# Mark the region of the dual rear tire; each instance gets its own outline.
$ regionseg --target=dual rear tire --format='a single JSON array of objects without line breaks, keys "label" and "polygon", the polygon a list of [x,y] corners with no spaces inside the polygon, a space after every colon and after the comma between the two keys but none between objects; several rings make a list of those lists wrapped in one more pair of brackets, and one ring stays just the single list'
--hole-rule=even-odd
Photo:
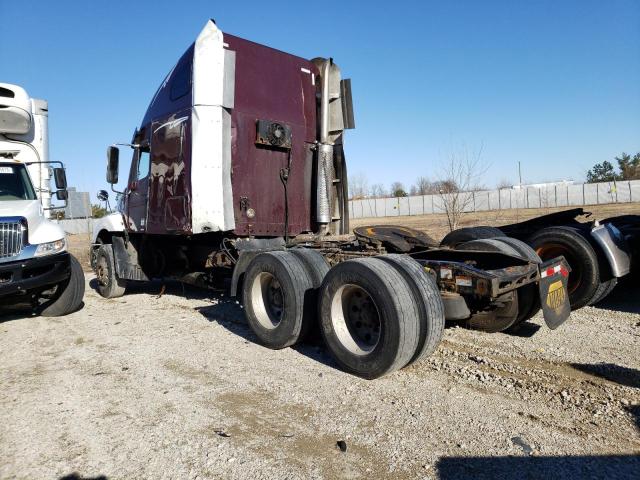
[{"label": "dual rear tire", "polygon": [[[537,314],[541,308],[537,284],[530,284],[519,288],[514,292],[503,296],[498,302],[501,306],[494,312],[480,312],[472,316],[467,323],[470,328],[492,333],[514,329]],[[456,246],[459,250],[478,250],[499,252],[510,255],[519,257],[533,263],[541,263],[542,261],[533,248],[518,239],[502,236],[493,238],[475,239]]]},{"label": "dual rear tire", "polygon": [[[246,317],[250,327],[263,345],[273,349],[282,349],[293,345],[304,338],[313,325],[314,312],[312,299],[321,279],[321,267],[314,260],[306,261],[296,254],[286,251],[275,251],[258,254],[249,265],[244,278],[243,291],[243,302]],[[310,252],[309,257],[314,254],[318,252]]]},{"label": "dual rear tire", "polygon": [[[562,225],[541,228],[531,235],[523,239],[543,261],[562,255],[571,268],[568,284],[569,301],[573,310],[598,303],[606,297],[615,287],[618,279],[612,276],[607,262],[603,260],[599,247],[595,245],[587,230],[573,226]],[[508,242],[515,239],[510,239],[500,230],[494,227],[482,226],[476,227],[461,228],[446,235],[441,242],[441,246],[458,248],[467,242],[486,239],[492,239]]]},{"label": "dual rear tire", "polygon": [[435,281],[411,258],[401,255],[391,255],[345,261],[330,269],[323,257],[314,250],[289,250],[258,254],[248,266],[243,285],[243,302],[248,323],[262,344],[275,349],[291,346],[303,339],[313,327],[319,323],[320,331],[329,351],[342,368],[364,378],[373,379],[404,367],[431,354],[440,341],[444,327],[444,310]]}]

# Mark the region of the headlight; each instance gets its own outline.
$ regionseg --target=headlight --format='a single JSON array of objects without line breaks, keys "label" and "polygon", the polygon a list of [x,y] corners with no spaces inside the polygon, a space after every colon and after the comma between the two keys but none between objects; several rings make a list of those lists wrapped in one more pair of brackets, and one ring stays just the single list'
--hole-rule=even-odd
[{"label": "headlight", "polygon": [[38,245],[34,256],[41,256],[53,254],[61,252],[66,250],[66,241],[64,238],[51,242],[43,243]]}]

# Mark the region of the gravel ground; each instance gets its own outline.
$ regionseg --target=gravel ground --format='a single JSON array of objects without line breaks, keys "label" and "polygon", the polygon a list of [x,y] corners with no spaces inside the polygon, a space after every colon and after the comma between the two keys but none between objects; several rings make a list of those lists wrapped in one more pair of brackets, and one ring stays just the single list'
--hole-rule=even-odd
[{"label": "gravel ground", "polygon": [[449,327],[437,352],[423,363],[374,381],[362,380],[339,371],[319,343],[274,352],[256,344],[237,303],[222,294],[202,292],[171,283],[160,297],[160,284],[152,284],[115,300],[104,300],[88,287],[83,310],[63,318],[27,318],[15,311],[0,322],[0,426],[0,477],[33,479],[128,478],[180,479],[235,478],[518,478],[637,478],[640,467],[640,316],[633,286],[616,290],[604,306],[579,310],[557,331],[549,331],[538,316],[517,336],[483,333]]}]

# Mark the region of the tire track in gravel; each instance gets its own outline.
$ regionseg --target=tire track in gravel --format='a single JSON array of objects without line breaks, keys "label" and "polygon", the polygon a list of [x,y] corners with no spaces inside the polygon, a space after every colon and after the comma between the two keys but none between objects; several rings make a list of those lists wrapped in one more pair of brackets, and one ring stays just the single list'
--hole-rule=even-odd
[{"label": "tire track in gravel", "polygon": [[519,413],[551,429],[555,429],[589,438],[606,438],[608,442],[616,444],[625,449],[640,451],[640,440],[632,412],[633,406],[640,404],[640,390],[629,386],[621,385],[599,376],[579,370],[570,364],[528,358],[521,354],[499,354],[494,347],[463,343],[444,339],[438,351],[418,368],[407,369],[417,375],[429,375],[429,370],[442,371],[454,381],[463,384],[483,393],[494,394],[504,398],[506,402],[516,399],[535,404],[545,413],[541,415],[524,411]]}]

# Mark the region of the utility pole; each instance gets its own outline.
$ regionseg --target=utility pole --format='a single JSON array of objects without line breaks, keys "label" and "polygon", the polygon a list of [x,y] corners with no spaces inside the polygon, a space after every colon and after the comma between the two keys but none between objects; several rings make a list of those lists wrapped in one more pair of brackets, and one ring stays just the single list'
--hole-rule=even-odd
[{"label": "utility pole", "polygon": [[522,162],[518,161],[518,166],[519,180],[519,184],[521,188],[522,186],[522,182],[521,167],[521,163]]}]

